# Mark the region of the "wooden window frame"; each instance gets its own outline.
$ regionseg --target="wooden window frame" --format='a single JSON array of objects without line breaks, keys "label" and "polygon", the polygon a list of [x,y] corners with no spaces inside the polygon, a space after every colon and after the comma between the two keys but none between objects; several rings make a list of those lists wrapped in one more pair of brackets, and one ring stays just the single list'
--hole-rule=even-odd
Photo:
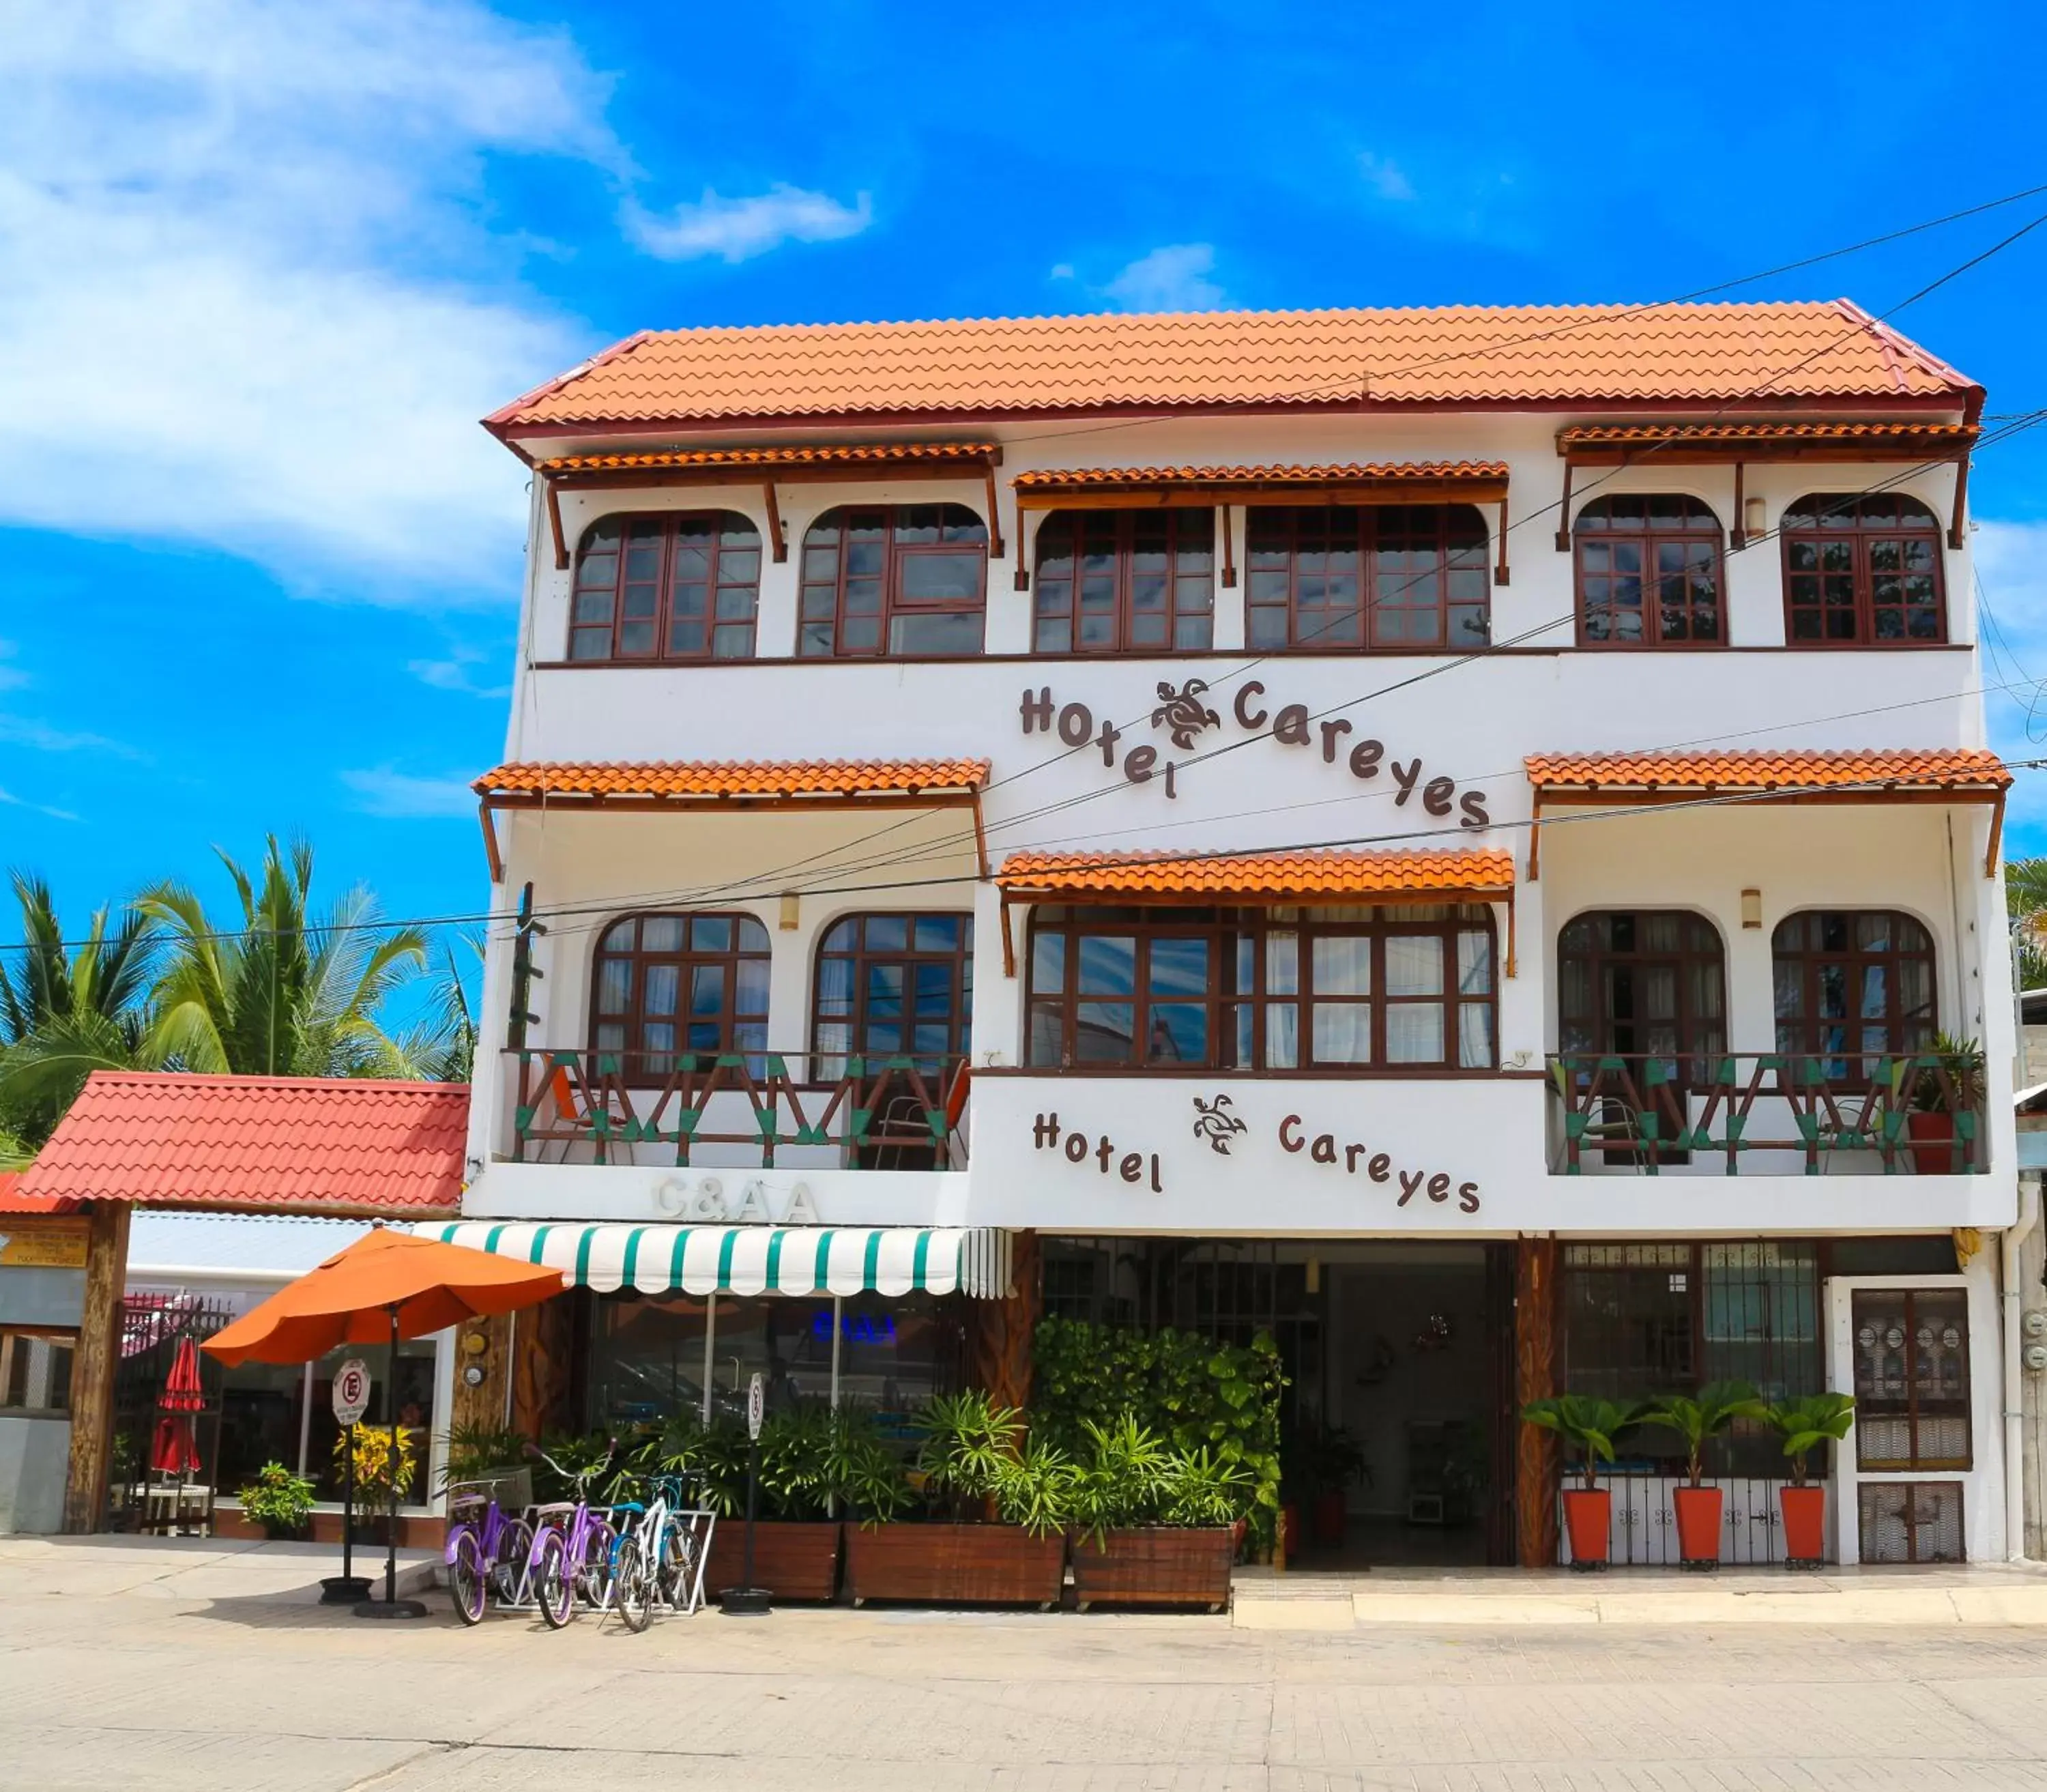
[{"label": "wooden window frame", "polygon": [[[814,659],[966,659],[985,652],[989,532],[989,524],[968,506],[950,502],[928,504],[844,505],[825,511],[807,526],[799,552],[796,657]],[[919,557],[967,552],[977,555],[977,589],[972,600],[907,601],[902,595],[904,563]],[[974,645],[956,652],[896,649],[891,643],[898,621],[923,617],[973,615],[979,625]],[[872,648],[846,645],[848,623],[869,619],[847,610],[847,588],[851,579],[871,576],[880,581],[876,644]],[[878,517],[883,520],[882,566],[878,575],[854,574],[849,567],[855,520]],[[912,513],[932,512],[941,539],[930,543],[904,542],[899,538]],[[812,555],[831,553],[834,567],[830,579],[811,577]],[[809,630],[829,622],[830,648],[809,645]],[[962,527],[968,519],[977,532],[946,540],[943,531]],[[820,542],[815,536],[829,524],[836,531],[836,543]],[[830,593],[830,615],[813,602],[814,597]]]},{"label": "wooden window frame", "polygon": [[[1794,649],[1909,648],[1945,645],[1950,639],[1945,593],[1944,546],[1941,524],[1930,508],[1917,498],[1895,493],[1839,495],[1806,494],[1786,509],[1780,529],[1786,644]],[[1931,636],[1879,636],[1876,631],[1875,580],[1870,561],[1875,543],[1924,544],[1930,551],[1936,629]],[[1824,602],[1794,602],[1795,581],[1812,580],[1818,590],[1827,578],[1844,576],[1817,566],[1810,571],[1794,570],[1792,559],[1799,546],[1844,543],[1849,549],[1855,630],[1852,637],[1800,637],[1795,626],[1801,613],[1815,613],[1824,625],[1828,610]],[[1895,503],[1901,520],[1896,525],[1869,520],[1867,513],[1870,506]],[[1852,513],[1851,521],[1821,522],[1821,517],[1838,518]],[[1813,509],[1810,521],[1798,515],[1805,506]]]},{"label": "wooden window frame", "polygon": [[[1494,572],[1489,557],[1490,535],[1479,506],[1467,501],[1426,504],[1393,502],[1363,505],[1252,505],[1248,509],[1244,560],[1247,646],[1260,652],[1423,652],[1440,654],[1473,651],[1490,645]],[[1310,517],[1325,518],[1330,526],[1325,540],[1355,546],[1358,557],[1358,639],[1327,643],[1328,624],[1320,621],[1315,634],[1303,637],[1300,536],[1303,521]],[[1389,613],[1418,614],[1427,606],[1394,602],[1379,594],[1381,552],[1414,552],[1414,532],[1394,528],[1395,518],[1406,524],[1420,513],[1433,513],[1434,559],[1430,574],[1407,573],[1392,597],[1412,588],[1422,576],[1436,579],[1436,639],[1392,638],[1382,633],[1382,618]],[[1476,571],[1484,581],[1484,641],[1458,644],[1449,640],[1451,610],[1468,607],[1468,600],[1451,601],[1452,572]],[[1286,640],[1279,644],[1257,640],[1257,617],[1277,612],[1284,613]],[[1457,512],[1467,512],[1476,540],[1453,549],[1450,523]],[[1261,575],[1284,572],[1285,595],[1261,599],[1258,595]],[[1261,555],[1283,555],[1283,567],[1260,564]],[[1476,555],[1468,563],[1452,565],[1453,553]],[[1339,536],[1338,524],[1349,523],[1349,532]]]},{"label": "wooden window frame", "polygon": [[[764,965],[772,986],[772,937],[757,917],[741,911],[633,911],[611,919],[600,932],[592,956],[587,1035],[591,1055],[615,1055],[627,1082],[660,1081],[671,1074],[673,1061],[687,1058],[701,1069],[718,1055],[742,1052],[756,1055],[766,1050],[769,1009],[764,1004],[758,1015],[739,1010],[737,1001],[741,963]],[[671,1016],[648,1016],[644,1000],[649,966],[675,966],[677,977],[677,1007]],[[696,970],[718,967],[724,970],[722,1004],[715,1016],[699,1017],[690,1007]],[[606,964],[621,960],[629,965],[626,1008],[614,1016],[602,1010]],[[679,921],[683,927],[683,946],[673,951],[648,948],[644,942],[645,922]],[[695,946],[695,927],[699,922],[729,923],[731,943],[724,950]],[[675,1029],[675,1043],[664,1051],[646,1045],[644,1029],[648,1024],[670,1024]],[[693,1028],[715,1024],[719,1035],[714,1048],[692,1045],[689,1038]],[[622,1027],[625,1042],[621,1047],[600,1043],[600,1030],[607,1024]],[[607,943],[628,924],[633,927],[633,946],[622,951]],[[745,944],[750,927],[764,942],[757,947]],[[757,1038],[741,1037],[741,1028],[759,1028]]]},{"label": "wooden window frame", "polygon": [[[1558,931],[1558,1050],[1618,1054],[1612,1036],[1614,1018],[1604,1013],[1600,999],[1605,968],[1616,965],[1639,966],[1674,962],[1679,968],[1678,1059],[1695,1059],[1725,1054],[1728,1020],[1725,942],[1716,925],[1708,917],[1691,910],[1668,908],[1604,908],[1582,911],[1571,916]],[[1568,934],[1581,923],[1595,923],[1626,916],[1635,923],[1639,937],[1645,921],[1675,919],[1689,937],[1675,950],[1666,951],[1640,946],[1627,950],[1597,946],[1582,951],[1565,943]],[[1595,1009],[1587,1018],[1597,1036],[1589,1047],[1569,1047],[1564,1043],[1565,1030],[1576,1018],[1564,1012],[1567,966],[1581,961]],[[1693,1012],[1691,970],[1709,966],[1716,970],[1721,998],[1715,1041],[1701,1039],[1705,1020]],[[1694,928],[1704,927],[1714,941],[1711,953],[1697,945]]]},{"label": "wooden window frame", "polygon": [[[1969,1471],[1974,1468],[1974,1414],[1972,1346],[1968,1295],[1965,1287],[1878,1287],[1850,1289],[1850,1337],[1852,1346],[1861,1322],[1859,1311],[1865,1300],[1872,1302],[1896,1300],[1903,1305],[1906,1365],[1905,1417],[1910,1452],[1905,1458],[1865,1457],[1863,1453],[1859,1426],[1855,1463],[1859,1473],[1871,1474]],[[1915,1357],[1917,1302],[1930,1296],[1961,1306],[1958,1350],[1961,1360],[1960,1410],[1968,1451],[1959,1458],[1923,1456],[1920,1447],[1921,1388]],[[1854,1357],[1859,1403],[1861,1399],[1861,1356],[1858,1351]]]},{"label": "wooden window frame", "polygon": [[[872,1051],[865,1043],[869,1022],[868,966],[875,964],[950,964],[952,967],[952,1005],[947,1018],[948,1046],[942,1055],[946,1069],[971,1053],[974,917],[969,910],[857,911],[837,916],[822,930],[814,956],[811,1006],[811,1040],[815,1059],[822,1065],[856,1057],[869,1059],[907,1058],[929,1064],[933,1055],[915,1049],[914,990],[905,989],[905,1012],[899,1020],[910,1043],[897,1051]],[[825,991],[825,964],[830,958],[849,962],[851,1008],[846,1016],[826,1016],[820,1009]],[[915,945],[919,921],[950,920],[956,923],[954,944],[948,950],[923,950]],[[869,945],[869,927],[876,921],[904,923],[906,943],[901,949]],[[852,1043],[844,1047],[826,1045],[823,1035],[828,1027],[847,1028]],[[834,944],[849,923],[857,929],[850,950]]]},{"label": "wooden window frame", "polygon": [[[1905,911],[1879,908],[1801,908],[1781,919],[1770,935],[1772,1005],[1776,1048],[1780,1054],[1827,1064],[1837,1059],[1852,1067],[1828,1080],[1845,1087],[1866,1082],[1871,1055],[1895,1057],[1928,1050],[1939,1028],[1938,951],[1930,928]],[[1826,1021],[1818,1013],[1819,981],[1825,966],[1843,966],[1844,987],[1852,993],[1861,989],[1868,968],[1884,967],[1886,1008],[1883,1020],[1890,1042],[1882,1054],[1865,1053],[1857,1036],[1837,1054],[1823,1049],[1819,1035],[1827,1026],[1840,1024],[1856,1035],[1870,1017],[1853,1014],[1838,1022]],[[1852,946],[1840,950],[1799,946],[1787,952],[1780,942],[1785,929],[1796,924],[1801,931],[1814,915],[1844,915],[1851,925],[1869,916],[1886,917],[1895,940],[1915,932],[1923,944],[1906,948],[1895,945],[1877,951]],[[1900,1012],[1898,968],[1908,961],[1925,964],[1929,1009],[1923,1019],[1910,1020]],[[1777,1012],[1780,968],[1789,962],[1799,966],[1800,1013],[1789,1020]],[[1923,1029],[1924,1038],[1908,1046],[1902,1039],[1906,1025]],[[1786,1028],[1797,1028],[1796,1041],[1786,1043]]]},{"label": "wooden window frame", "polygon": [[[674,512],[615,513],[597,520],[585,531],[578,548],[571,582],[565,664],[571,666],[656,664],[695,664],[756,658],[762,536],[750,518],[733,509],[712,509]],[[675,625],[675,563],[682,529],[686,524],[710,526],[702,649],[691,652],[670,650]],[[595,637],[606,625],[578,621],[585,564],[598,530],[609,524],[619,525],[617,562],[609,592],[609,651],[600,656],[578,656],[578,637]],[[655,613],[651,619],[625,617],[629,542],[634,527],[656,526],[660,558],[656,578]],[[656,651],[644,654],[624,652],[620,641],[629,621],[652,621]],[[745,617],[719,621],[719,597],[727,591],[748,593]],[[745,652],[720,654],[714,651],[719,632],[744,626]],[[752,554],[754,563],[751,579],[722,578],[726,556]]]},{"label": "wooden window frame", "polygon": [[[1499,1067],[1498,1007],[1502,960],[1492,910],[1480,904],[1413,904],[1442,911],[1439,916],[1417,920],[1397,907],[1367,918],[1325,919],[1314,907],[1220,908],[1071,904],[1039,905],[1031,913],[1024,993],[1023,1059],[1027,1067],[1067,1074],[1140,1074],[1177,1070],[1241,1076],[1494,1074]],[[1417,936],[1441,942],[1444,985],[1435,995],[1389,997],[1386,982],[1386,942]],[[1314,1053],[1315,1008],[1340,1004],[1370,1011],[1368,1060],[1318,1060]],[[1154,941],[1192,939],[1207,943],[1209,984],[1199,996],[1155,990],[1151,973]],[[1426,1006],[1441,1011],[1444,1054],[1437,1059],[1389,1061],[1386,1053],[1389,1008]],[[1315,940],[1358,938],[1371,942],[1368,991],[1318,990],[1313,978]],[[1078,940],[1089,935],[1133,938],[1130,993],[1097,992],[1082,986]],[[1078,1057],[1081,1008],[1108,1004],[1131,1008],[1130,1054],[1119,1059]],[[1201,1061],[1151,1055],[1155,1009],[1195,1007],[1203,1009],[1206,1051]],[[1459,989],[1459,936],[1484,931],[1491,973],[1483,996],[1465,996]],[[1468,1067],[1461,1064],[1461,1011],[1467,1006],[1486,1010],[1492,1062]],[[1271,942],[1280,935],[1294,937],[1294,989],[1271,990]],[[1294,1063],[1271,1065],[1270,1016],[1290,1009],[1294,1015]],[[1054,934],[1064,940],[1058,989],[1040,989],[1039,940]],[[1036,1050],[1040,1016],[1054,1021],[1060,1049],[1057,1062],[1041,1061]],[[1249,1012],[1249,1062],[1240,1049],[1239,1010]],[[1241,979],[1247,951],[1251,970],[1248,988]]]},{"label": "wooden window frame", "polygon": [[[1053,510],[1040,521],[1035,539],[1031,622],[1033,656],[1097,656],[1116,654],[1162,656],[1179,652],[1205,651],[1213,646],[1218,522],[1217,509],[1197,505],[1147,509]],[[1136,532],[1140,524],[1163,527],[1166,538],[1167,603],[1163,614],[1167,639],[1159,644],[1138,644],[1131,637],[1139,617],[1133,605]],[[1085,645],[1081,643],[1082,561],[1090,546],[1089,534],[1105,529],[1110,532],[1112,641],[1104,645]],[[1072,567],[1064,576],[1047,571],[1047,548],[1063,542]],[[1182,610],[1182,590],[1198,580],[1205,586],[1205,600],[1198,610]],[[1065,625],[1067,645],[1044,646],[1040,633],[1047,623]],[[1183,543],[1182,536],[1195,523],[1206,524],[1205,539],[1197,544]],[[1201,640],[1180,641],[1182,622],[1198,619]],[[1064,586],[1065,605],[1055,613],[1048,610],[1047,598]],[[1205,558],[1205,566],[1183,570],[1182,555]]]},{"label": "wooden window frame", "polygon": [[[1573,576],[1578,645],[1593,651],[1713,650],[1728,646],[1724,530],[1709,506],[1687,493],[1620,493],[1592,500],[1581,509],[1573,526]],[[1622,575],[1611,570],[1604,574],[1589,575],[1586,565],[1588,548],[1620,544],[1639,544],[1643,552],[1641,613],[1645,632],[1640,640],[1629,640],[1614,634],[1598,638],[1591,634],[1586,591],[1588,576],[1616,579]],[[1689,550],[1703,545],[1711,548],[1712,598],[1717,632],[1712,638],[1665,637],[1661,587],[1666,574],[1654,570],[1658,550],[1670,545]],[[1698,511],[1679,526],[1658,525],[1646,507],[1658,499],[1674,499]],[[1588,517],[1611,517],[1616,505],[1643,505],[1641,527],[1588,527]],[[1688,626],[1697,623],[1689,590],[1685,597]],[[1626,613],[1610,603],[1602,607],[1609,617]]]}]

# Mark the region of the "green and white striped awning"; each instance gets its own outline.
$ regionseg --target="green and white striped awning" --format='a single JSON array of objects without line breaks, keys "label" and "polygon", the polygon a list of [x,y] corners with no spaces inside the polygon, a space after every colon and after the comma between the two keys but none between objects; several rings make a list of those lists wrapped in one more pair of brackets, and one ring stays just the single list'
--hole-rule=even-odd
[{"label": "green and white striped awning", "polygon": [[606,1294],[629,1288],[647,1294],[849,1295],[870,1291],[892,1296],[917,1291],[1000,1299],[1009,1291],[1010,1258],[1008,1233],[993,1229],[784,1227],[761,1225],[603,1224],[465,1221],[417,1228],[428,1237],[563,1270],[574,1284]]}]

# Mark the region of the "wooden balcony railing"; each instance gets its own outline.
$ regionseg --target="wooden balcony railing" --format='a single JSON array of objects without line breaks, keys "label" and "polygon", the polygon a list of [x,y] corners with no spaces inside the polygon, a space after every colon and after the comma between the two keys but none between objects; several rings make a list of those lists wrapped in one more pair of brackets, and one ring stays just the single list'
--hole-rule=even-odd
[{"label": "wooden balcony railing", "polygon": [[687,1167],[701,1147],[735,1148],[772,1169],[778,1147],[837,1148],[842,1167],[943,1169],[965,1163],[962,1121],[970,1078],[964,1058],[782,1053],[640,1055],[574,1048],[525,1047],[508,1054],[518,1062],[513,1157],[522,1161],[666,1162]]},{"label": "wooden balcony railing", "polygon": [[1981,1174],[1987,1169],[1978,1070],[1944,1055],[1832,1058],[1769,1053],[1709,1054],[1684,1058],[1583,1053],[1550,1058],[1550,1097],[1561,1107],[1564,1174],[1581,1175],[1588,1151],[1606,1166],[1648,1174],[1718,1154],[1727,1176],[1743,1174],[1744,1154],[1796,1154],[1810,1176],[1834,1153],[1875,1153],[1885,1174]]}]

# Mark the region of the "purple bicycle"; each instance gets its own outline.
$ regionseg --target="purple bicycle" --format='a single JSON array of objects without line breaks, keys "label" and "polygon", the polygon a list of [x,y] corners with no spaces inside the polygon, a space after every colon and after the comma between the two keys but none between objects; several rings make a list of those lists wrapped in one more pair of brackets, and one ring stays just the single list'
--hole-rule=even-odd
[{"label": "purple bicycle", "polygon": [[590,1484],[609,1470],[616,1443],[603,1460],[579,1472],[569,1471],[532,1444],[527,1446],[528,1453],[545,1463],[575,1489],[575,1500],[539,1505],[533,1508],[533,1535],[528,1563],[528,1581],[543,1618],[551,1629],[564,1628],[575,1616],[578,1599],[600,1612],[609,1607],[617,1535],[601,1510],[593,1510],[588,1500]]},{"label": "purple bicycle", "polygon": [[485,1479],[449,1485],[451,1523],[446,1538],[444,1554],[455,1612],[466,1625],[480,1623],[491,1600],[501,1608],[523,1607],[530,1601],[532,1527],[523,1515],[531,1506],[530,1476],[523,1469]]}]

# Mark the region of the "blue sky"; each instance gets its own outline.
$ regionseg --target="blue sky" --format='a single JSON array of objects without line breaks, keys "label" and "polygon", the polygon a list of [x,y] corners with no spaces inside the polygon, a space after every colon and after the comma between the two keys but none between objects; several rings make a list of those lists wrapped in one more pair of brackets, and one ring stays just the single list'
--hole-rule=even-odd
[{"label": "blue sky", "polygon": [[[2037,24],[2018,6],[1577,7],[1137,5],[544,7],[395,0],[366,6],[77,1],[8,13],[0,44],[0,863],[41,869],[72,914],[170,874],[225,896],[209,848],[254,856],[266,830],[309,833],[330,883],[366,880],[395,915],[474,910],[486,891],[468,780],[501,745],[523,517],[523,470],[474,425],[486,410],[640,327],[1164,307],[1654,300],[1710,285],[2047,180],[2037,128]],[[2047,406],[2046,228],[1898,318],[1898,326],[1989,385],[1993,413]],[[1974,486],[1981,577],[2019,668],[2047,673],[2047,428],[1983,455]],[[1728,296],[1852,296],[1879,312],[2045,209],[2045,197]],[[2022,802],[2017,846],[2047,850],[2047,802]],[[1995,710],[2000,743],[2022,751],[2025,713],[2008,697]]]}]

